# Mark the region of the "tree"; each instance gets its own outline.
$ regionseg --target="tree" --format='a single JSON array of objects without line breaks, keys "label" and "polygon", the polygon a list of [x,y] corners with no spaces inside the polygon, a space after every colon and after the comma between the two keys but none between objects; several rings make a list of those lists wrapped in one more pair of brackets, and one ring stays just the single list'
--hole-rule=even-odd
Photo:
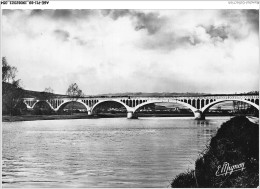
[{"label": "tree", "polygon": [[16,67],[10,66],[7,61],[5,57],[2,57],[2,82],[12,83],[17,81],[15,81],[16,73],[18,72]]},{"label": "tree", "polygon": [[259,95],[259,91],[251,91],[246,94]]},{"label": "tree", "polygon": [[50,87],[46,88],[45,88],[44,92],[46,93],[53,94],[54,92],[54,90]]},{"label": "tree", "polygon": [[81,89],[79,89],[78,85],[75,83],[74,83],[70,85],[67,90],[66,93],[70,98],[72,101],[72,107],[71,107],[72,109],[71,114],[74,109],[75,103],[80,97],[84,96],[84,95]]},{"label": "tree", "polygon": [[17,71],[17,68],[10,65],[8,63],[5,57],[3,57],[2,60],[2,107],[3,113],[9,114],[12,115],[20,114],[21,113],[19,108],[18,105],[21,104],[22,99],[24,91],[20,85],[20,80],[15,80],[16,75]]}]

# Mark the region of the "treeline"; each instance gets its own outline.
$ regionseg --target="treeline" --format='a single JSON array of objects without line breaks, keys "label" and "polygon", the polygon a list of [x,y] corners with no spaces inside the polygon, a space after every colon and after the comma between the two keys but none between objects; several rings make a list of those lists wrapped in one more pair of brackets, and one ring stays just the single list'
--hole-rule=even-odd
[{"label": "treeline", "polygon": [[247,93],[240,93],[242,94],[246,94],[259,95],[259,91],[251,91]]}]

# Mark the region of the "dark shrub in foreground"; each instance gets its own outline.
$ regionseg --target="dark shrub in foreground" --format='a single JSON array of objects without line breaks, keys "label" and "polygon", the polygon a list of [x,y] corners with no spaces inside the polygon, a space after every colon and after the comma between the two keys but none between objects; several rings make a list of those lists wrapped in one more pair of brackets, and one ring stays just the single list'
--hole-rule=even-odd
[{"label": "dark shrub in foreground", "polygon": [[[185,173],[180,174],[177,176],[176,177],[174,181],[174,187],[179,188],[193,188],[197,187],[195,176],[194,174],[195,172],[196,171],[192,170]],[[172,186],[173,188],[173,185]]]},{"label": "dark shrub in foreground", "polygon": [[[259,184],[259,129],[258,125],[251,122],[245,117],[239,116],[241,117],[236,117],[224,123],[217,132],[216,136],[212,137],[210,144],[207,149],[203,156],[197,159],[195,165],[195,173],[193,177],[190,172],[183,174],[178,175],[172,182],[171,186],[174,187],[240,187],[257,187]],[[224,162],[228,162],[231,166],[236,164],[245,163],[245,169],[242,171],[237,171],[226,175],[216,176],[216,171],[218,170],[218,166],[224,164]],[[193,184],[197,184],[197,186]]]}]

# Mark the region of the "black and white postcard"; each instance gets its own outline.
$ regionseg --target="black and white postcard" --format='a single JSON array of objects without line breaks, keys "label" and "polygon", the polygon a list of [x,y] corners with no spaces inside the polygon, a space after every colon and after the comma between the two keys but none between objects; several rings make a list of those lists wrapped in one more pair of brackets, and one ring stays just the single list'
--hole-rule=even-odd
[{"label": "black and white postcard", "polygon": [[2,188],[178,188],[259,187],[259,1],[66,1],[1,1],[1,39],[2,75]]}]

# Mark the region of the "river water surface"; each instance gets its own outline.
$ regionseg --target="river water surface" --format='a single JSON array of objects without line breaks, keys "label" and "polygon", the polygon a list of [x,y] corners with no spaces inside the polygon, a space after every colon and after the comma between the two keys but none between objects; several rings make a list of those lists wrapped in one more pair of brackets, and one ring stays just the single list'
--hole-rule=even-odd
[{"label": "river water surface", "polygon": [[125,118],[116,118],[65,120],[48,120],[16,122],[5,122],[2,124],[3,148],[2,154],[3,158],[2,175],[3,187],[19,187],[23,188],[34,187],[50,187],[54,188],[75,187],[111,187],[115,188],[134,187],[168,187],[174,176],[194,167],[195,160],[209,142],[212,135],[214,135],[221,124],[231,117],[215,117],[209,118],[205,121],[196,121],[191,118],[142,118],[135,120],[128,120]]}]

